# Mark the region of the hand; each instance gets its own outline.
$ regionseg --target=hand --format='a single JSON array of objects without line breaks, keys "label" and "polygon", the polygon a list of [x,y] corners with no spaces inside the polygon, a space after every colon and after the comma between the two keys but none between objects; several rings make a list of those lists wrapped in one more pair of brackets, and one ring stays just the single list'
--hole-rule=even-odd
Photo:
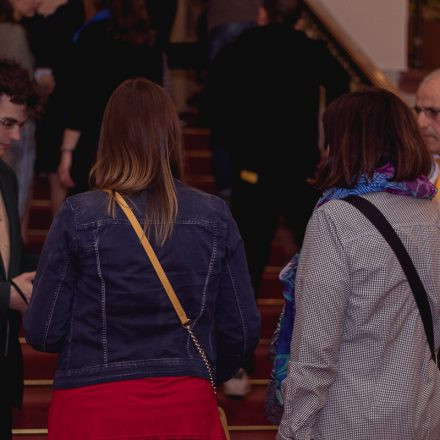
[{"label": "hand", "polygon": [[58,168],[58,173],[59,179],[61,184],[67,188],[71,188],[75,186],[75,184],[71,177],[70,173],[72,162],[72,151],[61,151],[61,157],[60,164]]},{"label": "hand", "polygon": [[52,73],[44,73],[37,76],[36,74],[35,78],[41,93],[44,98],[47,99],[50,94],[52,94],[53,90],[54,90],[56,85],[54,77]]},{"label": "hand", "polygon": [[46,17],[53,14],[57,9],[60,6],[68,2],[66,1],[68,0],[45,0],[39,5],[38,9],[38,13]]},{"label": "hand", "polygon": [[[32,283],[35,277],[35,271],[33,272],[25,272],[14,278],[13,279],[14,283],[19,287],[24,294],[27,300],[30,301],[32,294],[33,285]],[[22,313],[26,310],[28,306],[13,286],[11,286],[10,300],[9,304],[9,308],[19,311]]]}]

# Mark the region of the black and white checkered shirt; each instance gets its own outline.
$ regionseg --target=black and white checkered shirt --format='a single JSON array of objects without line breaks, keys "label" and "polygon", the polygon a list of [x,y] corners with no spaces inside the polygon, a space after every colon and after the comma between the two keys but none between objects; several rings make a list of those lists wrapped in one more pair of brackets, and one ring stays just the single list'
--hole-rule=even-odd
[{"label": "black and white checkered shirt", "polygon": [[[421,318],[412,293],[396,256],[373,225],[354,207],[340,200],[332,200],[316,210],[308,226],[299,266],[296,283],[297,312],[292,341],[292,357],[287,378],[283,384],[285,408],[277,439],[318,440],[440,440],[440,372],[432,360]],[[440,212],[433,202],[387,193],[375,193],[365,196],[379,208],[393,226],[409,252],[429,296],[433,316],[436,348],[440,345]]]}]

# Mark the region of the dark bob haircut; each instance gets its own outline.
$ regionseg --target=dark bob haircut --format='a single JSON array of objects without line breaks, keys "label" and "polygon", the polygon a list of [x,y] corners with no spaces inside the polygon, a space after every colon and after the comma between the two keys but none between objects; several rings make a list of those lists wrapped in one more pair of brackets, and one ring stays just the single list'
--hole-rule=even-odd
[{"label": "dark bob haircut", "polygon": [[432,156],[424,141],[413,113],[402,100],[392,93],[383,89],[375,88],[369,88],[365,90],[346,94],[333,101],[325,112],[323,119],[326,144],[329,149],[328,159],[319,168],[316,179],[311,182],[319,189],[324,190],[334,187],[352,187],[357,184],[362,174],[371,177],[375,169],[388,163],[392,163],[395,168],[394,181],[412,180],[422,175],[429,175],[432,165]]}]

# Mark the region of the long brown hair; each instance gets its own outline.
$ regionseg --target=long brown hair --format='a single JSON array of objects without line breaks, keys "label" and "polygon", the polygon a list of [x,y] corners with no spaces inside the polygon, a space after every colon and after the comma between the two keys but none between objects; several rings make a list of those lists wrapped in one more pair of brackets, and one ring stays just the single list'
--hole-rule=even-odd
[{"label": "long brown hair", "polygon": [[[173,177],[179,178],[182,174],[183,164],[183,155],[180,123],[172,100],[161,87],[144,78],[126,80],[112,94],[106,106],[102,123],[96,163],[91,172],[90,178],[91,186],[97,189],[117,191],[129,195],[148,189],[148,207],[145,216],[145,230],[153,226],[157,242],[162,245],[171,233],[178,209],[176,194]],[[113,211],[115,201],[113,195],[109,197],[109,209]]]},{"label": "long brown hair", "polygon": [[333,101],[324,114],[323,118],[325,139],[329,150],[328,158],[318,170],[317,178],[311,183],[322,190],[337,186],[346,187],[351,187],[357,184],[362,174],[372,178],[374,169],[388,163],[392,163],[395,168],[394,181],[412,180],[422,175],[429,175],[432,165],[432,157],[424,141],[413,113],[402,100],[392,93],[383,89],[375,88],[369,88],[365,90],[346,94]]}]

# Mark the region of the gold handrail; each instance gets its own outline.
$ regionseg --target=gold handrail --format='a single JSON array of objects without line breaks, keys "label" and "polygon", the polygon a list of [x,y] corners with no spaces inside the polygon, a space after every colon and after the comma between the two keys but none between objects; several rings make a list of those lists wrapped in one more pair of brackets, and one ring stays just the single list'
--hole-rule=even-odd
[{"label": "gold handrail", "polygon": [[340,51],[342,51],[350,64],[356,71],[362,82],[378,87],[386,89],[396,94],[400,94],[390,81],[389,81],[384,73],[356,43],[333,17],[326,7],[318,0],[305,0],[305,4],[306,14],[309,15],[314,24],[318,26],[319,30],[330,43],[336,45]]}]

